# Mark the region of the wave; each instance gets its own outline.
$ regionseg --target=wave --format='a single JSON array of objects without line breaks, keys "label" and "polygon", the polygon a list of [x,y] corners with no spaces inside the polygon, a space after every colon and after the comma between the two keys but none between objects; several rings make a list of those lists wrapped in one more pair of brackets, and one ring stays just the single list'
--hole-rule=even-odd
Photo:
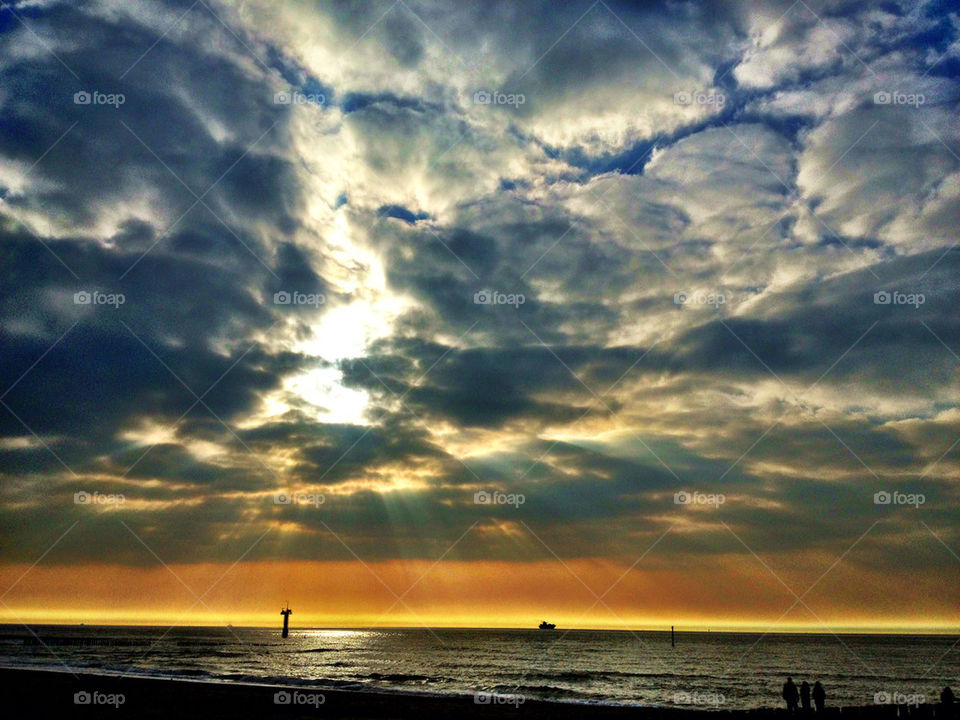
[{"label": "wave", "polygon": [[701,681],[712,676],[701,673],[693,675],[686,673],[650,672],[638,672],[607,670],[597,670],[595,671],[565,671],[517,672],[512,675],[520,679],[562,682],[584,682],[602,680],[611,680],[631,678],[695,678]]},{"label": "wave", "polygon": [[[109,638],[90,636],[37,636],[21,637],[19,644],[23,646],[49,646],[72,646],[121,647],[141,646],[149,644],[142,639],[126,638]],[[9,644],[17,644],[14,638]]]},{"label": "wave", "polygon": [[373,680],[392,682],[433,682],[448,680],[447,678],[423,676],[414,674],[394,673],[382,674],[378,672],[374,672],[360,677]]}]

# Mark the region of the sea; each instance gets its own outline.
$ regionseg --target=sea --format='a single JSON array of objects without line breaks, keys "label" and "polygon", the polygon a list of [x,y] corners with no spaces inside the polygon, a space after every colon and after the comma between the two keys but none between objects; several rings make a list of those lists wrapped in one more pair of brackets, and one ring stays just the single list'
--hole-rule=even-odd
[{"label": "sea", "polygon": [[219,682],[442,695],[472,695],[480,702],[537,699],[562,702],[648,706],[677,706],[714,710],[781,706],[780,691],[788,675],[797,683],[821,681],[828,706],[859,706],[880,703],[936,702],[943,687],[950,684],[957,693],[960,674],[960,637],[941,635],[863,635],[678,632],[672,647],[670,632],[467,629],[351,629],[297,628],[284,640],[278,629],[235,627],[0,626],[0,666],[117,675],[174,678]]}]

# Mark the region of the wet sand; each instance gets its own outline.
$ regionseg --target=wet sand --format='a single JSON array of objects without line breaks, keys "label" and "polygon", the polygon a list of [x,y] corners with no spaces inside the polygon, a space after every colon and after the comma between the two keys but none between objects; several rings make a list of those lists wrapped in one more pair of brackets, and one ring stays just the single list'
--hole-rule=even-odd
[{"label": "wet sand", "polygon": [[[89,675],[60,672],[0,668],[0,683],[4,689],[6,717],[176,718],[180,720],[234,718],[349,718],[357,720],[397,718],[470,720],[488,718],[642,718],[649,720],[688,720],[695,715],[700,720],[763,720],[767,718],[790,719],[785,710],[723,710],[602,706],[529,700],[519,704],[509,697],[496,698],[487,703],[478,703],[471,697],[442,697],[301,687],[289,687]],[[910,709],[894,706],[871,706],[860,708],[829,708],[821,716],[800,714],[814,719],[837,720],[856,717],[865,720],[893,720],[899,717],[944,720],[951,716],[937,707],[928,705]]]}]

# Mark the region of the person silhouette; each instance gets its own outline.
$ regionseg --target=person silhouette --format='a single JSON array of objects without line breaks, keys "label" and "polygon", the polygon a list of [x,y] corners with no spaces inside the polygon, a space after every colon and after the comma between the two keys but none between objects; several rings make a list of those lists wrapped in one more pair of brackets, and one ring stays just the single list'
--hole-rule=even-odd
[{"label": "person silhouette", "polygon": [[816,709],[817,712],[823,712],[825,701],[825,691],[820,681],[816,681],[813,688],[812,694]]},{"label": "person silhouette", "polygon": [[792,713],[797,710],[799,696],[797,688],[792,679],[792,677],[788,677],[787,682],[783,684],[782,695],[786,703],[788,711]]},{"label": "person silhouette", "polygon": [[800,698],[802,709],[806,712],[810,711],[811,707],[811,688],[808,682],[805,679],[800,686]]},{"label": "person silhouette", "polygon": [[952,705],[955,700],[955,696],[953,692],[949,686],[945,686],[940,695],[940,702],[945,705]]}]

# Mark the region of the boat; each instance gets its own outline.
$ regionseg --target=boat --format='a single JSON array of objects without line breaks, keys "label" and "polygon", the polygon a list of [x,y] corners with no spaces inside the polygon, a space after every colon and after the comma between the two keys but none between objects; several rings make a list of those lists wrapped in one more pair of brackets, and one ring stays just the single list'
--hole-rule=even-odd
[{"label": "boat", "polygon": [[538,627],[541,630],[556,630],[556,624],[545,622],[547,621],[542,621]]}]

